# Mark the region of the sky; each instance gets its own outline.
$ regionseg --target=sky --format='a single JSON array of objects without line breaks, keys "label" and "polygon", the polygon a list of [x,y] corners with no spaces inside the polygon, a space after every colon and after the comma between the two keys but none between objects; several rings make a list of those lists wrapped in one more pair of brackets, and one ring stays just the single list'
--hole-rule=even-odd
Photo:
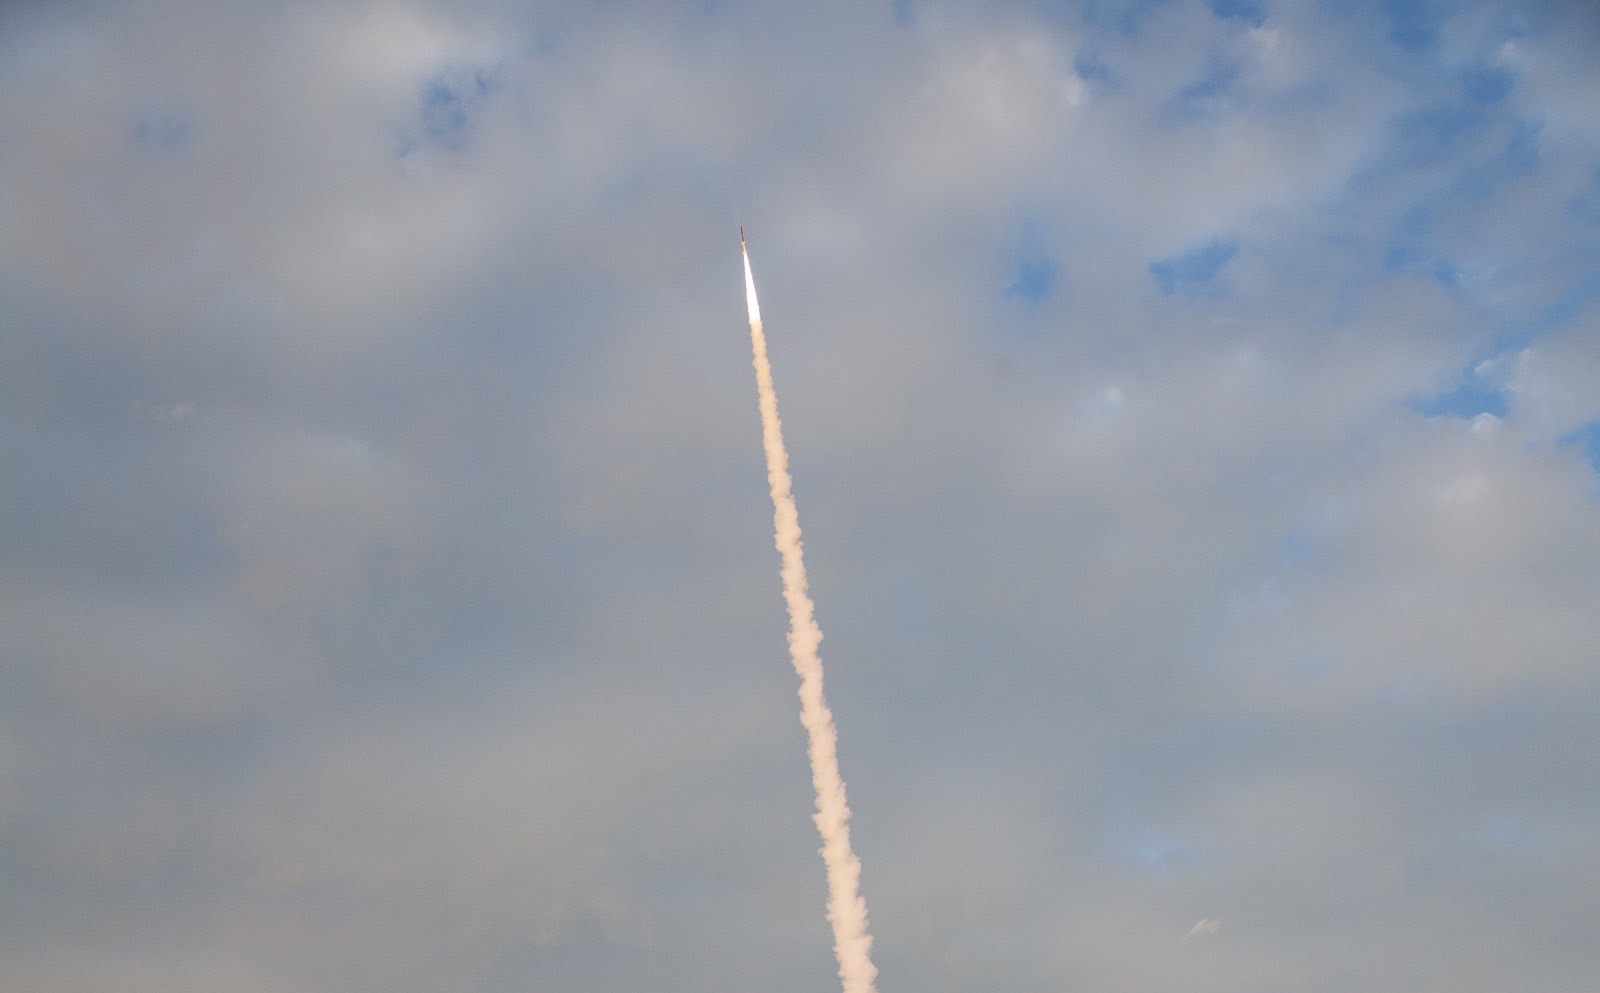
[{"label": "sky", "polygon": [[744,225],[772,355],[882,993],[1574,992],[1600,977],[1600,12],[1580,0],[994,0],[990,2],[103,2],[17,0],[0,6],[0,992],[663,991],[786,993],[838,989],[762,451],[737,237]]}]

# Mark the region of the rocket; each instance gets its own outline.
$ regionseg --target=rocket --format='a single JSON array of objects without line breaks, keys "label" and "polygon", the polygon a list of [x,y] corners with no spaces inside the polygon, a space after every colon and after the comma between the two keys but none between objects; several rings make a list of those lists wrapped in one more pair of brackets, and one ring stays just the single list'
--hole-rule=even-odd
[{"label": "rocket", "polygon": [[747,247],[745,243],[745,236],[743,228],[741,224],[739,227],[741,244],[741,250],[747,253]]}]

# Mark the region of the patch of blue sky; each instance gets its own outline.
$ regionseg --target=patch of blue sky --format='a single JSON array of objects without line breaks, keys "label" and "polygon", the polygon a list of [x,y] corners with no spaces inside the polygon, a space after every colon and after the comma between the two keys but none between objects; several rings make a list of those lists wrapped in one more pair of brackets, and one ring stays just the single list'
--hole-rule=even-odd
[{"label": "patch of blue sky", "polygon": [[1073,70],[1080,80],[1092,86],[1104,88],[1112,86],[1116,81],[1111,67],[1092,53],[1086,51],[1078,53],[1073,63]]},{"label": "patch of blue sky", "polygon": [[1434,48],[1438,43],[1444,21],[1448,13],[1448,6],[1439,0],[1385,0],[1383,5],[1388,25],[1387,38],[1407,52],[1422,52]]},{"label": "patch of blue sky", "polygon": [[[1537,163],[1537,122],[1516,119],[1502,105],[1516,82],[1513,74],[1496,70],[1473,70],[1456,74],[1445,97],[1394,118],[1392,126],[1394,139],[1388,165],[1397,168],[1434,166],[1450,157],[1464,153],[1475,153],[1489,160],[1500,154],[1504,162],[1525,172],[1530,163]],[[1498,134],[1506,135],[1503,141],[1496,140]]]},{"label": "patch of blue sky", "polygon": [[[500,84],[493,70],[479,68],[469,71],[446,70],[424,81],[419,95],[418,122],[422,133],[436,145],[448,151],[462,153],[470,143],[475,125],[475,119],[485,98],[499,88]],[[404,139],[399,155],[403,156],[415,149],[417,142]]]},{"label": "patch of blue sky", "polygon": [[1383,269],[1386,273],[1393,274],[1412,270],[1419,265],[1424,255],[1424,243],[1431,221],[1431,210],[1418,203],[1406,210],[1392,228],[1382,262]]},{"label": "patch of blue sky", "polygon": [[1309,533],[1301,529],[1287,534],[1280,540],[1275,555],[1274,564],[1277,568],[1286,570],[1302,568],[1312,563],[1316,553],[1316,547]]},{"label": "patch of blue sky", "polygon": [[[1491,116],[1478,109],[1447,111],[1437,108],[1397,120],[1388,146],[1354,170],[1345,183],[1351,206],[1399,195],[1401,204],[1388,208],[1392,217],[1378,249],[1383,271],[1392,274],[1428,267],[1439,254],[1450,254],[1436,229],[1454,230],[1460,225],[1439,222],[1479,214],[1511,184],[1535,174],[1540,164],[1538,124],[1499,115]],[[1431,172],[1431,182],[1420,186],[1411,181],[1418,173]]]},{"label": "patch of blue sky", "polygon": [[193,112],[185,107],[169,108],[147,110],[138,116],[132,126],[131,135],[135,144],[150,151],[173,152],[187,148],[195,138],[197,127]]},{"label": "patch of blue sky", "polygon": [[1465,292],[1470,290],[1474,272],[1472,268],[1458,261],[1445,252],[1431,247],[1421,235],[1395,237],[1385,250],[1382,260],[1383,271],[1389,276],[1411,273],[1424,275],[1438,285],[1452,292]]},{"label": "patch of blue sky", "polygon": [[1509,397],[1505,388],[1473,380],[1460,384],[1451,390],[1428,399],[1414,401],[1411,406],[1424,416],[1431,417],[1451,416],[1469,420],[1481,414],[1488,414],[1502,419],[1509,413]]},{"label": "patch of blue sky", "polygon": [[1233,104],[1233,86],[1240,76],[1241,66],[1236,62],[1218,62],[1209,68],[1202,77],[1183,87],[1165,108],[1166,115],[1181,122],[1191,122],[1214,116],[1218,113],[1227,109]]},{"label": "patch of blue sky", "polygon": [[1253,27],[1260,27],[1267,21],[1267,13],[1264,5],[1254,0],[1210,0],[1210,9],[1215,16],[1222,19],[1241,21]]},{"label": "patch of blue sky", "polygon": [[1591,419],[1558,439],[1558,444],[1564,447],[1575,447],[1581,450],[1588,463],[1596,472],[1600,474],[1600,419]]},{"label": "patch of blue sky", "polygon": [[1431,275],[1435,282],[1448,289],[1460,289],[1468,277],[1466,272],[1448,259],[1439,257],[1432,260]]},{"label": "patch of blue sky", "polygon": [[1520,119],[1516,124],[1506,142],[1503,157],[1504,162],[1510,174],[1519,176],[1529,173],[1540,164],[1539,136],[1543,126],[1538,122]]},{"label": "patch of blue sky", "polygon": [[[1600,272],[1584,278],[1551,301],[1523,331],[1500,335],[1468,363],[1451,387],[1431,397],[1411,399],[1410,408],[1428,417],[1447,416],[1469,419],[1484,413],[1503,418],[1510,412],[1511,398],[1506,381],[1508,364],[1504,359],[1522,350],[1543,333],[1572,323],[1600,298]],[[1464,274],[1441,258],[1432,261],[1434,281],[1453,289],[1466,280]],[[1595,464],[1595,453],[1590,451],[1590,464]]]},{"label": "patch of blue sky", "polygon": [[1461,92],[1469,102],[1482,106],[1493,105],[1503,100],[1514,88],[1516,77],[1511,70],[1502,66],[1478,64],[1461,72]]},{"label": "patch of blue sky", "polygon": [[1171,6],[1173,0],[1089,0],[1083,6],[1081,15],[1085,24],[1091,27],[1110,29],[1127,36],[1137,36],[1143,29],[1147,21],[1167,6]]},{"label": "patch of blue sky", "polygon": [[1008,298],[1020,299],[1033,303],[1040,303],[1049,296],[1056,286],[1059,270],[1058,263],[1052,259],[1039,257],[1020,260],[1015,267],[1013,281],[1006,287],[1005,294]]},{"label": "patch of blue sky", "polygon": [[465,99],[443,80],[438,78],[426,84],[421,99],[420,118],[423,131],[439,145],[451,151],[460,151],[465,148],[469,136],[470,120]]},{"label": "patch of blue sky", "polygon": [[1537,123],[1516,119],[1515,102],[1510,99],[1520,82],[1517,71],[1496,61],[1499,46],[1516,32],[1508,28],[1488,39],[1476,56],[1452,63],[1429,55],[1415,55],[1396,65],[1395,70],[1415,93],[1413,107],[1390,120],[1390,139],[1382,153],[1354,178],[1359,182],[1390,171],[1434,166],[1464,152],[1492,154],[1487,146],[1505,150],[1506,162],[1524,170],[1537,160]]},{"label": "patch of blue sky", "polygon": [[1569,196],[1566,201],[1567,214],[1574,219],[1600,225],[1600,165],[1591,171],[1589,182]]},{"label": "patch of blue sky", "polygon": [[1193,859],[1198,853],[1196,846],[1187,840],[1162,832],[1147,829],[1115,833],[1101,842],[1104,848],[1116,856],[1134,864],[1150,875],[1163,876]]},{"label": "patch of blue sky", "polygon": [[1396,119],[1395,126],[1398,150],[1403,164],[1417,165],[1430,164],[1457,150],[1484,128],[1491,118],[1484,107],[1464,102],[1452,101],[1409,112]]},{"label": "patch of blue sky", "polygon": [[[1456,260],[1450,245],[1435,233],[1435,220],[1466,211],[1479,211],[1508,185],[1529,176],[1540,166],[1539,123],[1499,117],[1494,125],[1504,140],[1480,143],[1455,166],[1446,181],[1427,190],[1423,197],[1408,206],[1391,226],[1382,249],[1381,264],[1384,272],[1391,275],[1409,272],[1425,274],[1452,291],[1469,289],[1471,267]],[[1407,153],[1392,159],[1386,167],[1374,166],[1351,182],[1352,189],[1359,193],[1383,183],[1387,176],[1384,170],[1401,171],[1425,157],[1448,157],[1450,151],[1435,142],[1452,136],[1436,134],[1420,144],[1415,134],[1401,138],[1401,147],[1409,146]],[[1476,122],[1487,124],[1489,118],[1474,111],[1469,113]]]},{"label": "patch of blue sky", "polygon": [[1539,134],[1542,127],[1538,122],[1500,117],[1494,124],[1494,129],[1502,139],[1489,144],[1484,154],[1461,168],[1458,177],[1448,190],[1456,195],[1476,199],[1484,199],[1494,194],[1497,188],[1507,181],[1528,176],[1540,165]]},{"label": "patch of blue sky", "polygon": [[1533,335],[1522,333],[1501,336],[1483,350],[1464,368],[1450,387],[1431,397],[1413,398],[1408,406],[1427,417],[1454,417],[1469,420],[1483,413],[1502,419],[1510,413],[1511,401],[1508,380],[1510,365],[1508,359],[1528,346]]},{"label": "patch of blue sky", "polygon": [[916,12],[912,0],[891,0],[891,12],[896,23],[907,26],[915,25],[916,21]]},{"label": "patch of blue sky", "polygon": [[1171,295],[1188,292],[1219,294],[1225,289],[1219,284],[1219,276],[1225,268],[1238,254],[1238,241],[1219,237],[1180,254],[1150,263],[1149,270],[1160,286],[1163,293]]},{"label": "patch of blue sky", "polygon": [[1050,250],[1051,214],[1026,205],[1019,205],[1006,237],[997,247],[995,261],[996,283],[1003,287],[1003,296],[1008,299],[1020,300],[1030,304],[1040,304],[1060,290],[1063,273],[1060,262]]},{"label": "patch of blue sky", "polygon": [[1461,163],[1449,180],[1440,187],[1440,204],[1437,209],[1456,209],[1455,204],[1471,205],[1484,203],[1497,194],[1506,182],[1528,177],[1541,164],[1538,143],[1538,125],[1532,122],[1503,120],[1494,127],[1504,135],[1503,140],[1486,142],[1482,152]]},{"label": "patch of blue sky", "polygon": [[1582,314],[1590,305],[1600,298],[1600,271],[1587,276],[1551,302],[1540,315],[1533,327],[1534,332],[1541,332],[1570,323]]}]

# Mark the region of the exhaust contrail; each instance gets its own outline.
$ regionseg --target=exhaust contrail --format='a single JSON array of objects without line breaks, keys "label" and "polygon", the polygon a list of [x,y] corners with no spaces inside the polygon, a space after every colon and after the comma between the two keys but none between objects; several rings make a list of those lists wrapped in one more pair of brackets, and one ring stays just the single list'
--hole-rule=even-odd
[{"label": "exhaust contrail", "polygon": [[867,930],[866,904],[859,891],[860,863],[851,848],[846,788],[838,768],[836,728],[823,691],[823,667],[817,650],[823,634],[816,622],[803,560],[801,533],[753,276],[741,226],[740,230],[749,321],[769,482],[774,509],[775,543],[781,557],[782,585],[790,622],[788,641],[791,658],[800,680],[801,721],[808,735],[808,750],[816,799],[815,823],[820,835],[828,885],[827,918],[831,924],[843,993],[873,993],[877,970],[870,957],[871,937]]}]

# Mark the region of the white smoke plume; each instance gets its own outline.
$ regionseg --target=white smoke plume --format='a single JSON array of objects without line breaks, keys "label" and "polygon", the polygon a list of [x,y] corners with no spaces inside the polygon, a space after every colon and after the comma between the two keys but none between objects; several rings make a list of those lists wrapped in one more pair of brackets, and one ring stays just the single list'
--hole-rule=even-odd
[{"label": "white smoke plume", "polygon": [[801,534],[766,345],[747,249],[743,254],[747,304],[770,489],[774,508],[775,543],[781,557],[782,585],[790,622],[788,641],[791,658],[800,680],[801,721],[808,735],[808,750],[817,805],[814,820],[820,835],[828,886],[827,918],[831,924],[843,993],[874,993],[877,970],[870,957],[871,937],[867,929],[866,904],[859,890],[860,864],[851,847],[846,789],[838,767],[836,728],[823,691],[823,667],[817,650],[823,634],[816,622],[803,560]]}]

